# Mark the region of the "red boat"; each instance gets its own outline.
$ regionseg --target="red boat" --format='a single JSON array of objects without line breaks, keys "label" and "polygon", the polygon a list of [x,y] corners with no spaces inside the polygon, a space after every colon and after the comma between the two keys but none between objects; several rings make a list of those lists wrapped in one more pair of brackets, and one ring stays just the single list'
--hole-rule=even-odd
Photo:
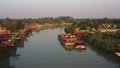
[{"label": "red boat", "polygon": [[5,33],[7,34],[0,34],[0,37],[9,37],[17,34],[9,33]]},{"label": "red boat", "polygon": [[14,46],[14,43],[10,40],[5,40],[7,41],[3,41],[0,45],[0,47],[9,47]]}]

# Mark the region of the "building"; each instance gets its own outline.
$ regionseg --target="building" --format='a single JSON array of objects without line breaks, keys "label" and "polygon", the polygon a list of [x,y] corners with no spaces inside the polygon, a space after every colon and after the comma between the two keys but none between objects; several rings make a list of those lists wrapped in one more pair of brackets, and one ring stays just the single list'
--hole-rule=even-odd
[{"label": "building", "polygon": [[120,29],[99,29],[99,31],[103,33],[106,32],[116,32],[120,30]]}]

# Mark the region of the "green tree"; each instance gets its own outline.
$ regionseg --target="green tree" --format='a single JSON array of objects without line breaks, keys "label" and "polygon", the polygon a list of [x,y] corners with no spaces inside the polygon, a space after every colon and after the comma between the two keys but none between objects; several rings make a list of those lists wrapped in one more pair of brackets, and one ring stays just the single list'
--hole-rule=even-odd
[{"label": "green tree", "polygon": [[20,29],[24,29],[25,27],[25,26],[22,21],[18,21],[16,25],[16,29],[19,30]]}]

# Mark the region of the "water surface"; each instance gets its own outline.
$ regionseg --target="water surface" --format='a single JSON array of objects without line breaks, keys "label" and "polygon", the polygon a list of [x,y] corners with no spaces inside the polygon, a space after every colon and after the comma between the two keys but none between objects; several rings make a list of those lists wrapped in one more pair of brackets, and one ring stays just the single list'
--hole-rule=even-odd
[{"label": "water surface", "polygon": [[[43,30],[39,32],[33,32],[31,36],[27,38],[27,39],[24,43],[24,47],[19,47],[14,51],[16,51],[15,53],[20,56],[12,56],[8,58],[4,59],[0,59],[0,63],[5,64],[1,67],[8,68],[120,68],[119,58],[116,57],[102,52],[86,45],[87,47],[87,49],[82,51],[78,51],[74,49],[68,49],[61,45],[58,39],[58,34],[60,33],[64,33],[64,29],[60,28],[55,28],[57,29],[53,29]],[[7,65],[7,67],[4,66]],[[4,62],[6,63],[3,63]]]}]

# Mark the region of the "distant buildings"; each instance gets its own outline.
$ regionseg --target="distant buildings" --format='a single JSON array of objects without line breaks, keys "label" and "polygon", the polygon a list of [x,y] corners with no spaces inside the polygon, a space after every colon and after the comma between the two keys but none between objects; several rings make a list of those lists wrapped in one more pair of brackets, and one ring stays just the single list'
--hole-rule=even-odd
[{"label": "distant buildings", "polygon": [[0,26],[0,34],[3,33],[10,33],[10,30],[7,30],[7,29]]},{"label": "distant buildings", "polygon": [[32,29],[41,28],[42,25],[35,23],[31,23],[33,24],[27,24],[24,26],[28,29]]},{"label": "distant buildings", "polygon": [[101,33],[108,32],[116,32],[120,30],[120,29],[117,29],[117,25],[110,24],[108,23],[104,23],[106,24],[102,24],[98,26],[98,31],[103,32]]},{"label": "distant buildings", "polygon": [[116,32],[120,30],[120,29],[99,29],[99,31],[103,33],[106,32]]}]

